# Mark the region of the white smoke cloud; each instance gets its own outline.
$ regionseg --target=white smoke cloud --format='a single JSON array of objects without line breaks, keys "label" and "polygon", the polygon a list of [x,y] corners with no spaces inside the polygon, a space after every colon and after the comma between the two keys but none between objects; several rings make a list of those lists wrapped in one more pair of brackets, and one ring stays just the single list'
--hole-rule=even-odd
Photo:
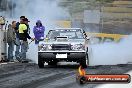
[{"label": "white smoke cloud", "polygon": [[63,9],[59,7],[58,6],[59,1],[57,0],[33,0],[35,1],[30,0],[26,0],[20,1],[22,0],[16,0],[18,1],[15,0],[16,6],[17,4],[15,11],[15,16],[17,17],[21,17],[19,16],[24,15],[28,17],[28,18],[35,19],[41,18],[42,19],[49,20],[53,20],[61,18],[64,18],[69,16],[69,13],[65,11],[64,7]]},{"label": "white smoke cloud", "polygon": [[[15,18],[18,18],[23,15],[27,17],[30,21],[29,25],[30,23],[31,34],[30,34],[33,38],[34,36],[32,30],[35,25],[37,20],[41,20],[46,29],[45,34],[46,35],[48,31],[48,30],[53,29],[56,27],[57,27],[55,23],[56,20],[60,19],[64,19],[69,17],[69,13],[65,10],[67,9],[61,8],[59,7],[58,4],[59,3],[58,0],[14,0],[15,4],[16,2],[16,7],[14,13]],[[27,54],[27,58],[32,60],[36,62],[37,62],[37,52],[38,48],[37,50],[37,45],[33,44],[35,43],[33,42],[29,45],[29,49]],[[30,40],[29,41],[30,43]]]},{"label": "white smoke cloud", "polygon": [[[58,4],[57,0],[14,0],[16,4],[15,14],[14,12],[14,14],[16,18],[18,18],[22,15],[25,15],[31,22],[30,21],[31,34],[29,34],[33,37],[32,29],[35,24],[36,20],[40,19],[45,26],[46,27],[46,31],[45,34],[47,34],[48,30],[56,27],[55,23],[54,25],[54,20],[67,17],[69,16],[69,13],[65,11],[66,10],[59,7],[58,8]],[[129,62],[132,62],[132,53],[131,55],[132,49],[132,36],[129,36],[129,37],[123,40],[119,43],[106,43],[102,44],[90,45],[90,46],[92,49],[91,53],[90,51],[90,56],[89,60],[90,65],[110,65],[121,64],[125,64]],[[28,58],[36,62],[37,62],[37,45],[34,44],[34,42],[29,45],[29,49],[27,55]]]},{"label": "white smoke cloud", "polygon": [[96,65],[110,65],[123,64],[132,63],[132,53],[131,55],[132,49],[132,35],[130,36],[129,36],[121,41],[122,42],[116,43],[107,43],[92,45],[91,46],[90,52],[91,54],[89,60],[90,58],[90,64],[91,66]]}]

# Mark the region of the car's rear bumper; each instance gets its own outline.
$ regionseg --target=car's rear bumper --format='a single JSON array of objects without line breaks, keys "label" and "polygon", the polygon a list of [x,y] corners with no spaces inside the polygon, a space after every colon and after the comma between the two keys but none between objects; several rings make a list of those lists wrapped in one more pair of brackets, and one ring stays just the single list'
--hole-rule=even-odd
[{"label": "car's rear bumper", "polygon": [[[86,52],[84,51],[68,51],[70,52],[62,51],[47,51],[45,52],[38,52],[38,58],[41,59],[42,59],[46,62],[48,62],[54,60],[63,61],[61,60],[67,61],[71,61],[78,62],[83,59],[85,59],[86,55]],[[67,54],[67,58],[56,58],[57,53],[58,54]]]}]

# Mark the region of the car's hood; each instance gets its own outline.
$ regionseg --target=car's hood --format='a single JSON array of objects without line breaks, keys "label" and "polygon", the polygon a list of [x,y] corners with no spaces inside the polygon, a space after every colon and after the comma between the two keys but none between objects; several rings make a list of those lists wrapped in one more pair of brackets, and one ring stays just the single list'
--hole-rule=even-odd
[{"label": "car's hood", "polygon": [[66,41],[62,41],[50,40],[46,41],[42,41],[38,44],[84,44],[85,43],[85,39],[70,39]]}]

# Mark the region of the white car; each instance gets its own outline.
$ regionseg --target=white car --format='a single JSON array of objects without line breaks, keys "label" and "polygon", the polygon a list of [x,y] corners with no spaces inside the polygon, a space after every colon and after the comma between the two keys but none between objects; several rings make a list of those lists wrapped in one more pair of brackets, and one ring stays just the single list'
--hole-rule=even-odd
[{"label": "white car", "polygon": [[88,48],[86,43],[87,43],[86,35],[85,35],[84,31],[81,30],[83,29],[77,28],[57,28],[59,29],[51,30],[50,30],[46,36],[45,40],[40,42],[38,48],[38,65],[41,69],[42,68],[44,67],[44,63],[47,62],[49,66],[50,65],[58,65],[56,64],[60,61],[73,62],[81,63],[79,64],[83,66],[84,67],[86,67],[88,63]]}]

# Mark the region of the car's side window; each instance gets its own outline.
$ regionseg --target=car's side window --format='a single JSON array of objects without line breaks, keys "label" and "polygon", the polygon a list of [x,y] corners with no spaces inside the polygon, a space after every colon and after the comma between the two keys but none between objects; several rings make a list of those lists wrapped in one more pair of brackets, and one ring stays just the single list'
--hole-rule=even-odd
[{"label": "car's side window", "polygon": [[77,31],[79,32],[76,32],[77,37],[79,38],[83,38],[83,33],[82,35],[81,31]]},{"label": "car's side window", "polygon": [[46,36],[46,38],[50,38],[50,32],[51,32],[50,30]]}]

